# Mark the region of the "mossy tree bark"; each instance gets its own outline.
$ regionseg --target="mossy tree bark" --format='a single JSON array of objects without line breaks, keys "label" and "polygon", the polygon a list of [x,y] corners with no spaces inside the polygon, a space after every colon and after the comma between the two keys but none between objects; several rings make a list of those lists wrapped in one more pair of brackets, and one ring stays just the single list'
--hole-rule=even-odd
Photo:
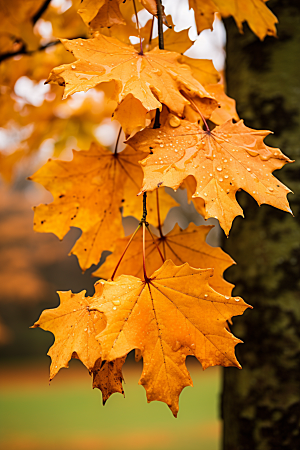
[{"label": "mossy tree bark", "polygon": [[224,239],[224,249],[237,261],[237,266],[230,268],[225,276],[237,285],[233,295],[240,295],[255,308],[234,321],[233,332],[246,343],[237,347],[237,356],[243,367],[241,371],[233,368],[223,369],[224,379],[222,402],[222,414],[224,422],[223,450],[300,450],[299,424],[300,420],[300,301],[299,288],[300,232],[299,219],[300,113],[300,5],[298,0],[270,0],[268,5],[278,18],[278,39],[268,37],[261,43],[246,26],[244,35],[240,35],[232,19],[227,19],[227,82],[228,94],[236,99],[238,112],[248,126],[258,129],[270,129],[275,133],[266,139],[267,144],[278,147],[297,163],[287,165],[274,175],[296,193],[288,195],[295,217],[266,205],[259,208],[253,199],[245,193],[238,193],[238,199],[244,209],[245,219],[236,218],[229,239]]}]

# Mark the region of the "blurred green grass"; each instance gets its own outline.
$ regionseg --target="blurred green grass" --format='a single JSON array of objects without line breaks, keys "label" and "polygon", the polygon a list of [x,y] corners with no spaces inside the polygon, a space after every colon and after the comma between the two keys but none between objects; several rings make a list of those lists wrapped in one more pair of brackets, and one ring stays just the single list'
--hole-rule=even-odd
[{"label": "blurred green grass", "polygon": [[119,394],[114,394],[103,407],[100,391],[91,389],[91,377],[78,361],[72,361],[69,370],[61,370],[49,387],[46,364],[34,366],[14,364],[1,371],[0,404],[0,444],[4,450],[35,450],[39,449],[72,450],[87,449],[115,450],[119,449],[164,450],[172,449],[201,450],[218,450],[219,446],[220,424],[218,418],[220,382],[220,372],[218,368],[211,368],[204,372],[199,364],[189,361],[188,366],[194,382],[194,387],[185,388],[181,394],[178,418],[174,418],[166,405],[159,402],[147,403],[144,388],[137,384],[141,370],[141,365],[128,364],[124,370],[125,386],[125,399]]}]

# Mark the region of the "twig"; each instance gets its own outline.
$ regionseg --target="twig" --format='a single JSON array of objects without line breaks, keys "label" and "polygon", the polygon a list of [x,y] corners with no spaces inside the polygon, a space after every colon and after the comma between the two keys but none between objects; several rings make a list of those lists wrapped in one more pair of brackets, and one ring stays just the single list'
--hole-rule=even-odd
[{"label": "twig", "polygon": [[159,49],[164,49],[164,45],[163,26],[163,11],[162,7],[161,0],[156,0],[157,8],[158,27],[159,46]]}]

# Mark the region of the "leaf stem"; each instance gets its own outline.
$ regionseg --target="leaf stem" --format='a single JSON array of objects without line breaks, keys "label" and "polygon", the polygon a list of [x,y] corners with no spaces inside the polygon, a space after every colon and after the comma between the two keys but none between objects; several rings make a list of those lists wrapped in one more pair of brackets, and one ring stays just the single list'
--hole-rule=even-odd
[{"label": "leaf stem", "polygon": [[119,267],[121,262],[127,251],[131,243],[141,226],[141,223],[140,223],[132,235],[123,252],[117,264],[111,277],[112,282],[113,280],[115,275]]},{"label": "leaf stem", "polygon": [[210,129],[207,123],[205,118],[197,106],[191,98],[185,95],[184,95],[187,99],[193,106],[199,114],[201,117],[206,128],[206,131],[210,132]]},{"label": "leaf stem", "polygon": [[148,44],[150,45],[152,41],[153,30],[154,24],[154,16],[153,16],[151,24],[150,34]]},{"label": "leaf stem", "polygon": [[164,49],[164,45],[163,26],[163,11],[162,7],[161,0],[156,0],[157,8],[158,27],[159,46],[159,49]]},{"label": "leaf stem", "polygon": [[144,278],[147,283],[149,280],[148,276],[147,275],[146,270],[145,253],[145,237],[146,223],[144,222],[142,223],[143,229],[143,266]]},{"label": "leaf stem", "polygon": [[139,21],[137,11],[135,0],[133,0],[134,9],[135,13],[136,20],[138,31],[140,42],[140,50],[139,54],[142,55],[144,54],[143,51],[141,35],[140,30]]},{"label": "leaf stem", "polygon": [[[148,231],[151,236],[152,239],[154,244],[155,244],[156,248],[158,251],[163,263],[165,262],[165,259],[161,252],[157,243],[154,236],[153,235],[150,229],[149,225],[148,224],[147,229]],[[163,237],[163,235],[160,236]]]},{"label": "leaf stem", "polygon": [[122,127],[120,127],[116,141],[114,152],[114,154],[115,156],[118,152],[117,153],[118,145],[120,138],[122,130]]}]

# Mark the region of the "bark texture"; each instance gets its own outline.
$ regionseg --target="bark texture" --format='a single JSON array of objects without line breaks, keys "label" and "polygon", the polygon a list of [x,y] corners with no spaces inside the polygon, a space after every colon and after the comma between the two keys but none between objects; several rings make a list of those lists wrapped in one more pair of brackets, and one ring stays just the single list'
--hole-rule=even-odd
[{"label": "bark texture", "polygon": [[233,332],[246,343],[237,347],[237,356],[243,367],[242,371],[232,368],[223,370],[224,382],[222,400],[222,414],[224,422],[223,450],[300,450],[299,426],[300,422],[300,294],[299,290],[300,234],[299,218],[300,108],[300,5],[298,0],[270,0],[268,5],[278,18],[278,39],[267,37],[262,43],[245,25],[245,33],[240,35],[232,19],[227,19],[227,72],[228,94],[236,99],[238,112],[248,126],[258,129],[270,129],[275,133],[266,139],[267,144],[279,148],[297,163],[287,165],[274,174],[294,192],[288,196],[295,217],[266,205],[259,207],[251,197],[243,192],[237,195],[245,214],[245,219],[236,218],[229,239],[224,239],[224,248],[236,261],[238,265],[227,270],[226,277],[237,285],[233,295],[240,295],[255,308],[234,321]]}]

